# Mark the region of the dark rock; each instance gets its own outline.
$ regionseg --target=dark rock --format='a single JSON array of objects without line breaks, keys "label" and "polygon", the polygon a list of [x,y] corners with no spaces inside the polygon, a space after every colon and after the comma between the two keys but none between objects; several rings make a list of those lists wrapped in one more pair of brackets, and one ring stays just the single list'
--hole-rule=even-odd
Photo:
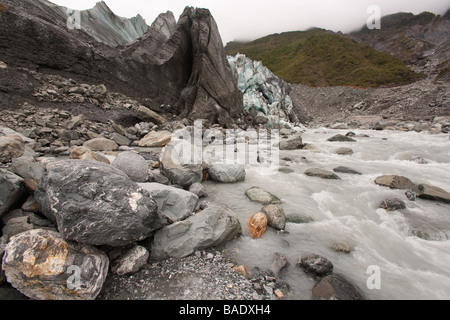
[{"label": "dark rock", "polygon": [[406,208],[406,206],[405,202],[400,199],[396,198],[391,198],[383,201],[383,202],[380,206],[380,208],[384,209],[387,211],[394,211],[404,209]]},{"label": "dark rock", "polygon": [[158,212],[156,203],[152,200],[150,194],[128,178],[125,173],[109,165],[100,162],[87,160],[67,160],[52,163],[47,166],[47,171],[39,182],[38,188],[35,193],[35,198],[41,213],[45,214],[51,221],[56,221],[58,229],[66,240],[72,240],[87,244],[119,246],[142,240],[150,236],[153,231],[160,228],[165,224],[165,220]]},{"label": "dark rock", "polygon": [[321,279],[321,281],[313,288],[311,300],[364,300],[364,298],[357,288],[349,282],[342,276],[338,274],[331,274]]},{"label": "dark rock", "polygon": [[304,172],[305,175],[313,177],[318,177],[324,179],[337,180],[341,180],[341,178],[334,173],[330,171],[318,168],[311,168]]},{"label": "dark rock", "polygon": [[349,137],[339,134],[327,139],[327,141],[334,142],[355,142],[357,141]]},{"label": "dark rock", "polygon": [[111,272],[118,275],[130,275],[135,273],[139,271],[147,262],[150,256],[149,252],[146,248],[141,246],[136,245],[129,249],[124,252],[111,263]]},{"label": "dark rock", "polygon": [[[94,300],[100,292],[107,275],[109,260],[105,253],[93,247],[63,240],[59,233],[39,229],[25,232],[13,237],[6,247],[3,260],[3,266],[8,282],[25,295],[32,299],[39,300]],[[78,275],[78,279],[71,278],[74,274]]]},{"label": "dark rock", "polygon": [[423,184],[419,184],[416,189],[414,189],[416,192],[418,197],[424,199],[433,200],[445,203],[450,203],[450,193],[440,188],[434,186]]},{"label": "dark rock", "polygon": [[319,255],[315,254],[311,254],[302,257],[298,263],[298,266],[305,270],[307,272],[317,277],[323,277],[328,275],[332,273],[333,269],[333,264],[327,259]]},{"label": "dark rock", "polygon": [[407,198],[411,201],[415,201],[417,197],[417,195],[414,191],[410,190],[408,190],[405,194]]},{"label": "dark rock", "polygon": [[20,207],[19,202],[25,197],[26,199],[26,191],[23,185],[23,179],[20,177],[9,171],[4,169],[0,169],[0,217],[12,209],[15,205]]},{"label": "dark rock", "polygon": [[3,236],[9,239],[16,235],[33,229],[33,225],[29,223],[29,217],[24,216],[22,217],[18,217],[10,219],[6,225],[2,230]]},{"label": "dark rock", "polygon": [[290,264],[286,257],[282,254],[280,253],[276,253],[273,255],[273,259],[272,270],[276,277],[282,279],[286,276],[287,270]]},{"label": "dark rock", "polygon": [[334,172],[339,173],[343,173],[352,174],[361,175],[363,174],[353,169],[344,166],[340,166],[338,167],[333,169]]}]

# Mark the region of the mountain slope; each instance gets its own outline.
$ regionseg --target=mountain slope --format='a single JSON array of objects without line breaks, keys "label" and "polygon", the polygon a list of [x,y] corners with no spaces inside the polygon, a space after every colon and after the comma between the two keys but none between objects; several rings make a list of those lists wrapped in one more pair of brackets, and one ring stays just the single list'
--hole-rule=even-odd
[{"label": "mountain slope", "polygon": [[278,76],[291,83],[299,83],[311,86],[336,86],[343,85],[348,86],[369,87],[392,86],[408,84],[421,78],[422,76],[408,69],[400,59],[391,56],[377,51],[365,44],[357,43],[346,36],[319,29],[312,29],[307,31],[290,32],[272,35],[241,45],[234,43],[227,45],[226,50],[228,54],[233,55],[239,52],[245,54],[254,60],[259,60]]}]

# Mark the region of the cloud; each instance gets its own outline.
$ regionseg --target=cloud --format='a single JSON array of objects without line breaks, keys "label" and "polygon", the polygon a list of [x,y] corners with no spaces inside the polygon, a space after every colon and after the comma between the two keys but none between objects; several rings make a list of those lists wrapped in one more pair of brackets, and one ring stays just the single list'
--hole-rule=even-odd
[{"label": "cloud", "polygon": [[[117,15],[129,18],[141,14],[146,20],[147,24],[151,24],[160,13],[170,10],[178,17],[182,12],[187,3],[191,6],[210,9],[219,27],[224,43],[237,39],[250,40],[270,34],[288,31],[305,30],[311,27],[318,27],[335,31],[349,32],[361,28],[366,22],[368,17],[367,8],[371,5],[379,5],[383,16],[398,12],[410,12],[417,14],[427,10],[442,15],[450,6],[446,1],[438,0],[333,0],[265,0],[253,1],[231,0],[222,1],[218,0],[190,0],[189,3],[183,0],[104,0],[107,4]],[[51,2],[74,9],[82,10],[92,8],[97,0],[54,0]]]}]

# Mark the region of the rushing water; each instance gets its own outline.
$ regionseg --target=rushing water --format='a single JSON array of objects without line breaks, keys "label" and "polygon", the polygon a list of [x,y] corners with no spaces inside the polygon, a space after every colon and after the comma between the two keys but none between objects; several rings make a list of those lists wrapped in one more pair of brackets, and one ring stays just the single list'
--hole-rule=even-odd
[{"label": "rushing water", "polygon": [[[239,263],[250,269],[255,266],[270,269],[273,262],[273,254],[277,252],[284,254],[291,263],[284,281],[289,284],[293,292],[290,299],[309,299],[315,282],[296,265],[300,257],[307,253],[317,253],[329,259],[334,265],[334,272],[342,274],[362,291],[368,299],[450,299],[450,204],[420,199],[409,201],[405,195],[405,190],[395,190],[375,185],[374,180],[381,175],[401,175],[410,178],[413,182],[431,184],[450,192],[450,142],[449,135],[394,131],[353,131],[358,135],[365,134],[370,137],[355,137],[357,142],[328,142],[327,138],[339,133],[344,134],[348,131],[322,129],[309,129],[302,135],[304,143],[312,143],[317,151],[280,151],[280,158],[290,158],[294,161],[281,161],[281,166],[288,166],[294,172],[260,176],[256,168],[248,167],[245,183],[231,184],[205,183],[209,201],[229,206],[238,216],[243,226],[244,236],[228,244],[227,249]],[[281,205],[288,217],[312,218],[310,223],[286,223],[286,233],[280,233],[269,227],[260,239],[252,239],[246,233],[246,220],[261,209],[263,205],[250,201],[244,191],[253,186],[258,186],[278,196],[282,201]],[[332,170],[338,166],[346,166],[363,173],[359,175],[337,173],[343,180],[326,180],[302,174],[309,168],[316,167]],[[389,212],[378,208],[381,202],[389,197],[399,197],[405,201],[407,208],[401,211]],[[366,284],[370,274],[366,273],[369,266],[378,266],[381,271],[381,289],[369,289]],[[355,249],[349,254],[333,251],[330,247],[336,243],[345,243]],[[351,147],[355,153],[350,156],[340,156],[332,152],[339,147]],[[428,233],[428,241],[414,235],[417,228]],[[425,164],[410,160],[416,156],[424,158]]]}]

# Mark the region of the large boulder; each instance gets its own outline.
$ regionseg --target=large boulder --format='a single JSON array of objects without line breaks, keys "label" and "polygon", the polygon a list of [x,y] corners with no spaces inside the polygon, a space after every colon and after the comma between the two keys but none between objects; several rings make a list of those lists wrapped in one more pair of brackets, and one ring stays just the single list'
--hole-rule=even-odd
[{"label": "large boulder", "polygon": [[286,218],[284,210],[281,206],[276,205],[272,204],[271,204],[264,206],[261,210],[267,217],[268,221],[268,225],[278,230],[284,230],[285,228],[286,222]]},{"label": "large boulder", "polygon": [[246,176],[245,165],[222,164],[218,163],[219,164],[211,164],[208,171],[210,175],[212,181],[220,182],[225,183],[233,183],[240,182],[244,181]]},{"label": "large boulder", "polygon": [[147,162],[144,157],[134,152],[127,151],[119,154],[112,164],[115,167],[126,173],[128,177],[132,180],[136,182],[145,182],[147,181],[149,166]]},{"label": "large boulder", "polygon": [[34,300],[94,300],[100,292],[107,275],[109,260],[105,253],[91,246],[72,242],[66,242],[58,233],[51,231],[39,229],[22,233],[12,238],[6,247],[3,259],[3,268],[8,282],[23,294]]},{"label": "large boulder", "polygon": [[376,178],[375,183],[378,185],[388,187],[392,189],[415,189],[416,185],[409,179],[405,177],[401,176],[393,175],[386,175]]},{"label": "large boulder", "polygon": [[191,217],[185,220],[165,227],[155,233],[154,240],[151,249],[151,255],[152,259],[161,260],[171,257],[182,257],[189,256],[197,250],[201,250],[221,245],[231,240],[240,235],[242,231],[240,223],[235,213],[229,209],[216,206],[211,206]]},{"label": "large boulder", "polygon": [[164,216],[166,216],[171,222],[176,222],[184,220],[193,214],[199,199],[196,195],[191,192],[157,183],[143,183],[139,185],[149,192]]},{"label": "large boulder", "polygon": [[23,179],[15,174],[5,169],[0,169],[0,217],[4,214],[8,212],[13,206],[17,205],[20,200],[26,196],[26,190],[22,183]]},{"label": "large boulder", "polygon": [[158,212],[156,203],[152,199],[150,194],[133,181],[122,171],[104,163],[88,160],[66,160],[50,163],[47,167],[47,171],[39,182],[35,196],[40,212],[57,223],[58,229],[66,240],[72,240],[87,244],[119,246],[142,240],[150,236],[154,230],[161,228],[166,221]]},{"label": "large boulder", "polygon": [[25,152],[25,145],[23,140],[20,136],[16,135],[11,135],[7,136],[0,136],[0,162],[4,163],[11,162],[12,159],[21,157]]},{"label": "large boulder", "polygon": [[182,153],[184,152],[192,150],[192,145],[186,141],[177,139],[173,139],[163,150],[160,157],[160,166],[161,173],[167,177],[174,185],[179,185],[185,189],[188,189],[192,184],[202,182],[203,170],[201,163],[194,163],[191,157],[187,157]]},{"label": "large boulder", "polygon": [[298,150],[302,148],[303,147],[303,143],[302,139],[301,134],[297,134],[292,137],[287,138],[289,139],[281,140],[280,143],[280,150]]},{"label": "large boulder", "polygon": [[446,203],[450,203],[450,193],[440,188],[433,186],[425,184],[419,184],[415,190],[418,197],[424,199],[433,200],[442,202]]}]

